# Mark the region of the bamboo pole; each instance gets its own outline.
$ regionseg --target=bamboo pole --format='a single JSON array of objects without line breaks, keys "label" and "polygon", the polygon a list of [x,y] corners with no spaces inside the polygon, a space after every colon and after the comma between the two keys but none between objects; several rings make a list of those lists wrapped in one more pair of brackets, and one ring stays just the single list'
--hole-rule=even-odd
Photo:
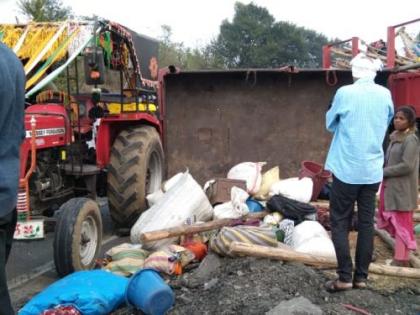
[{"label": "bamboo pole", "polygon": [[[395,246],[395,240],[391,237],[389,233],[384,230],[376,229],[375,230],[376,234],[387,244],[390,249],[394,250]],[[416,257],[411,253],[410,252],[409,260],[411,265],[415,268],[420,268],[420,259]]]},{"label": "bamboo pole", "polygon": [[271,247],[239,242],[234,241],[230,245],[230,252],[234,254],[244,254],[250,256],[267,258],[272,259],[276,259],[286,261],[297,261],[306,264],[314,266],[325,267],[336,267],[336,258],[334,257],[314,256],[316,255],[307,254],[296,251],[290,247],[284,244],[280,243],[280,247]]},{"label": "bamboo pole", "polygon": [[[139,236],[140,243],[145,243],[158,240],[179,236],[189,234],[193,234],[201,232],[208,231],[216,229],[236,223],[239,219],[218,219],[220,220],[215,220],[204,223],[189,225],[183,225],[165,229],[141,233]],[[239,218],[243,220],[250,219],[261,219],[269,213],[266,211],[261,212],[251,213],[241,218]]]},{"label": "bamboo pole", "polygon": [[[336,259],[332,257],[325,257],[297,252],[292,249],[283,246],[278,248],[257,245],[238,242],[232,242],[230,246],[230,250],[232,254],[243,255],[273,259],[285,261],[297,261],[308,265],[326,267],[336,267]],[[396,267],[371,263],[369,267],[369,272],[377,274],[400,277],[409,278],[420,279],[420,270],[414,268]]]}]

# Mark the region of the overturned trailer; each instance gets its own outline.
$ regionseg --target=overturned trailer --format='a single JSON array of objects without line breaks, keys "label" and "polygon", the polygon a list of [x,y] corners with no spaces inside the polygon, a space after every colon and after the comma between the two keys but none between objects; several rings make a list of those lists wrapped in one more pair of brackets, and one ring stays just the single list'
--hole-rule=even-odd
[{"label": "overturned trailer", "polygon": [[[279,165],[282,177],[297,176],[302,160],[312,160],[324,163],[331,137],[325,128],[325,114],[337,88],[352,83],[351,70],[300,70],[290,67],[281,69],[180,72],[174,71],[163,76],[162,82],[165,92],[163,96],[164,144],[168,176],[187,168],[200,183],[215,177],[226,177],[228,170],[237,163],[245,161],[266,161],[269,167]],[[376,79],[377,83],[387,85],[388,72],[381,72]]]}]

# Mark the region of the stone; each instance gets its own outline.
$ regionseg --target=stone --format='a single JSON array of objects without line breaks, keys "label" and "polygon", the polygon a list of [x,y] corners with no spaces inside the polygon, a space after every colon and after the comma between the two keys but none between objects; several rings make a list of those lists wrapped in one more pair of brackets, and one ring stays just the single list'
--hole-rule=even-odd
[{"label": "stone", "polygon": [[218,278],[215,278],[211,279],[208,283],[207,281],[204,285],[204,290],[208,290],[214,287],[215,287],[218,282]]},{"label": "stone", "polygon": [[216,254],[210,253],[203,260],[200,264],[198,268],[193,271],[193,272],[188,274],[184,274],[182,280],[182,284],[187,287],[192,288],[198,287],[206,282],[211,280],[216,272],[221,266],[220,258]]},{"label": "stone", "polygon": [[305,297],[301,296],[301,297],[290,299],[292,300],[284,301],[280,302],[279,304],[269,311],[264,314],[268,315],[322,315],[323,313],[320,307],[317,306],[312,303]]}]

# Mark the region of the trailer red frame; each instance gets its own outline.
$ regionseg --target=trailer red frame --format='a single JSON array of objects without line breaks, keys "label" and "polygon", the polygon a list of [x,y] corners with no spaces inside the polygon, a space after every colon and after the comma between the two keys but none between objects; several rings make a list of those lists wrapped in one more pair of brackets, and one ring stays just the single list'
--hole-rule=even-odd
[{"label": "trailer red frame", "polygon": [[[395,45],[396,35],[396,29],[400,27],[418,22],[420,22],[420,18],[410,21],[387,27],[387,41],[386,70],[389,74],[387,82],[387,86],[391,91],[395,108],[405,105],[410,105],[414,107],[416,111],[418,120],[420,120],[420,63],[415,63],[405,66],[396,67],[395,61],[396,59]],[[330,69],[332,65],[331,59],[332,47],[337,46],[344,43],[351,42],[352,57],[356,56],[359,51],[359,37],[353,37],[349,39],[328,44],[323,47],[323,69]]]}]

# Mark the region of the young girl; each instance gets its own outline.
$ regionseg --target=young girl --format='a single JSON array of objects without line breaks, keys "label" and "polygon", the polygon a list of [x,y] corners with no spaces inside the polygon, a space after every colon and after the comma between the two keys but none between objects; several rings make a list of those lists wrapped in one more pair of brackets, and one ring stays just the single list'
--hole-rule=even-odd
[{"label": "young girl", "polygon": [[384,172],[384,178],[380,194],[380,202],[378,218],[378,228],[386,229],[395,239],[394,261],[390,264],[397,266],[409,266],[409,250],[416,250],[416,240],[413,231],[413,210],[417,209],[418,187],[419,161],[419,141],[416,135],[416,113],[411,107],[405,106],[397,109],[394,118],[394,124],[395,130],[390,136],[390,142],[386,154]]}]

